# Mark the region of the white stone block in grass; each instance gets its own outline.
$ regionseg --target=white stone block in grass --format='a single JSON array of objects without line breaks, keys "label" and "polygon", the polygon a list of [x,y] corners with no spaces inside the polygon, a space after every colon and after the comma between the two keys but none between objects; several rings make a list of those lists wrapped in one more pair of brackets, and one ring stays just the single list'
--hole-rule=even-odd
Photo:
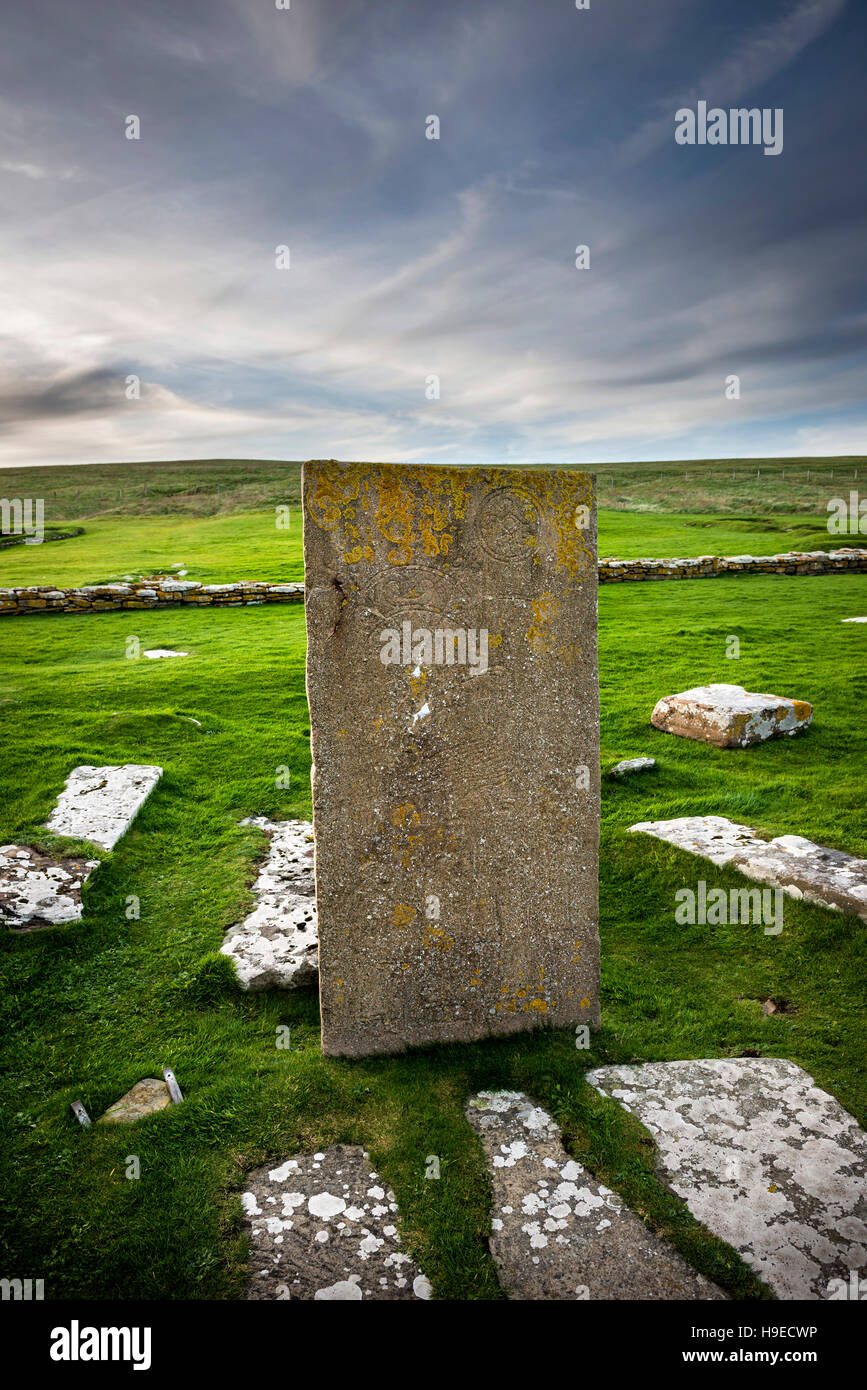
[{"label": "white stone block in grass", "polygon": [[55,834],[72,838],[88,840],[110,851],[129,827],[162,775],[162,767],[130,764],[118,766],[100,766],[80,765],[71,772],[46,827]]},{"label": "white stone block in grass", "polygon": [[812,723],[812,705],[805,701],[772,695],[749,692],[739,685],[713,683],[664,697],[658,701],[651,715],[651,724],[661,731],[704,742],[723,748],[741,748],[781,735],[793,735]]},{"label": "white stone block in grass", "polygon": [[752,880],[781,890],[791,898],[807,900],[823,907],[855,914],[867,921],[867,860],[856,858],[844,852],[819,845],[801,836],[787,834],[768,841],[760,839],[750,828],[717,816],[694,816],[662,821],[637,823],[629,828],[631,832],[647,834],[708,860],[719,867],[732,866]]},{"label": "white stone block in grass", "polygon": [[649,757],[639,757],[631,759],[623,760],[610,769],[609,775],[617,778],[641,771],[650,770],[656,767],[656,760]]},{"label": "white stone block in grass", "polygon": [[301,821],[273,822],[264,817],[252,817],[241,823],[262,829],[269,838],[268,854],[261,865],[253,890],[256,906],[244,921],[230,929],[221,951],[234,961],[240,985],[246,990],[259,991],[270,988],[292,989],[313,983],[318,979],[318,939],[313,858],[314,850],[312,823]]},{"label": "white stone block in grass", "polygon": [[0,924],[15,932],[26,932],[77,921],[82,916],[82,887],[92,871],[98,867],[99,861],[76,858],[54,858],[30,847],[11,844],[0,847]]}]

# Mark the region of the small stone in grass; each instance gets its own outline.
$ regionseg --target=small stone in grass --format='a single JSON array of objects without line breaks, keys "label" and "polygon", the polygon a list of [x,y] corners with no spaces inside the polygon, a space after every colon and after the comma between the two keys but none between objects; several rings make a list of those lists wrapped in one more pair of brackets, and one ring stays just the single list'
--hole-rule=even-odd
[{"label": "small stone in grass", "polygon": [[165,1081],[152,1078],[145,1078],[132,1087],[127,1093],[111,1106],[97,1122],[101,1124],[112,1123],[130,1123],[170,1106],[172,1102],[169,1088]]},{"label": "small stone in grass", "polygon": [[656,767],[656,760],[648,757],[639,757],[622,761],[612,768],[609,775],[617,777],[621,777],[627,774],[639,771],[648,770]]}]

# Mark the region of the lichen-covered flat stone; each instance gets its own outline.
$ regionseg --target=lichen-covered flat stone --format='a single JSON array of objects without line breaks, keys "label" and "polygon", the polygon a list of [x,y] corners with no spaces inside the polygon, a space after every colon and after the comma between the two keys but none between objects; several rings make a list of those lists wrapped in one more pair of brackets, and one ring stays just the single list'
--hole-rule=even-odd
[{"label": "lichen-covered flat stone", "polygon": [[400,1300],[430,1299],[432,1286],[409,1256],[402,1251],[397,1224],[398,1209],[394,1196],[371,1167],[368,1156],[360,1147],[337,1145],[316,1153],[299,1153],[275,1165],[268,1165],[248,1173],[242,1198],[250,1239],[250,1281],[247,1298],[254,1301],[295,1299],[325,1301]]},{"label": "lichen-covered flat stone", "polygon": [[718,816],[700,816],[638,823],[630,827],[631,832],[647,834],[709,860],[719,867],[733,866],[749,878],[775,888],[796,899],[802,898],[827,908],[855,914],[867,921],[867,860],[856,858],[841,851],[819,845],[801,836],[787,834],[768,841],[758,838],[751,829]]},{"label": "lichen-covered flat stone", "polygon": [[792,735],[807,727],[812,719],[812,705],[807,702],[774,695],[752,693],[737,685],[717,683],[694,688],[660,699],[652,711],[651,724],[662,731],[712,744],[722,748],[744,747],[780,735]]},{"label": "lichen-covered flat stone", "polygon": [[220,950],[234,961],[239,981],[245,990],[258,991],[270,988],[291,989],[314,983],[318,974],[318,941],[313,856],[313,826],[303,821],[273,822],[264,817],[251,817],[241,823],[258,826],[269,838],[268,853],[260,868],[253,890],[257,905],[242,923],[231,928]]},{"label": "lichen-covered flat stone", "polygon": [[649,770],[656,768],[656,760],[649,757],[638,757],[633,759],[628,759],[620,762],[611,769],[609,775],[618,778],[635,772]]},{"label": "lichen-covered flat stone", "polygon": [[780,1058],[738,1059],[686,1061],[600,1068],[586,1076],[601,1094],[613,1097],[644,1123],[658,1144],[658,1167],[664,1179],[706,1227],[733,1246],[766,1284],[782,1299],[828,1299],[831,1281],[867,1267],[867,1136],[851,1115],[801,1068]]},{"label": "lichen-covered flat stone", "polygon": [[564,1150],[560,1130],[551,1116],[521,1092],[481,1092],[470,1099],[466,1114],[480,1136],[491,1169],[493,1201],[490,1247],[503,1286],[511,1298],[541,1300],[688,1300],[723,1299],[724,1293],[693,1270],[667,1242],[649,1230],[610,1189],[599,1183]]},{"label": "lichen-covered flat stone", "polygon": [[78,921],[82,913],[82,888],[90,873],[99,866],[99,860],[53,857],[32,848],[13,844],[0,847],[0,923],[17,933]]},{"label": "lichen-covered flat stone", "polygon": [[90,841],[110,851],[128,828],[162,775],[162,767],[149,765],[93,766],[82,765],[72,769],[46,827],[55,834]]}]

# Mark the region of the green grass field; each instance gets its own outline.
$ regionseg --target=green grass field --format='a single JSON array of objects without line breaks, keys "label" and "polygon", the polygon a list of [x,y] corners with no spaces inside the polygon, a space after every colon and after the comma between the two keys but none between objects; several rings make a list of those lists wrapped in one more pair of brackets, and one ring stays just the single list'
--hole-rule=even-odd
[{"label": "green grass field", "polygon": [[[120,580],[185,567],[188,578],[210,583],[246,579],[280,581],[303,579],[299,463],[220,460],[152,464],[0,470],[0,491],[4,497],[43,497],[46,527],[82,526],[85,534],[65,540],[0,548],[0,586],[50,583],[65,586]],[[834,548],[860,539],[829,534],[827,504],[831,497],[844,496],[867,475],[865,461],[857,459],[733,460],[598,466],[599,555],[626,558],[755,553]]]},{"label": "green grass field", "polygon": [[[238,1196],[246,1169],[265,1160],[340,1140],[363,1143],[398,1196],[405,1242],[444,1298],[500,1297],[486,1242],[489,1187],[480,1149],[461,1112],[467,1094],[480,1087],[526,1088],[556,1114],[570,1149],[701,1270],[740,1298],[763,1293],[736,1254],[704,1231],[653,1176],[653,1144],[641,1126],[582,1082],[586,1068],[606,1062],[740,1055],[748,1049],[797,1061],[864,1122],[867,1117],[864,998],[867,981],[867,935],[860,921],[787,899],[783,934],[767,938],[758,927],[676,927],[673,894],[701,877],[724,886],[739,878],[626,830],[636,820],[694,812],[723,813],[772,834],[797,831],[828,844],[867,854],[863,805],[865,629],[839,620],[867,611],[867,575],[815,578],[763,577],[606,587],[599,592],[603,768],[622,757],[651,753],[659,768],[625,784],[604,782],[601,903],[604,1025],[590,1053],[577,1051],[570,1031],[546,1029],[517,1040],[417,1050],[402,1057],[344,1061],[321,1056],[315,993],[243,995],[218,951],[226,929],[246,912],[262,836],[237,822],[253,812],[280,818],[310,815],[308,719],[304,688],[304,616],[298,606],[9,620],[0,627],[3,744],[0,840],[51,845],[41,826],[75,763],[148,761],[166,768],[160,787],[89,887],[81,924],[0,940],[3,1148],[0,1219],[4,1268],[45,1278],[47,1297],[235,1298],[243,1289],[245,1255]],[[295,577],[301,529],[272,535],[263,512],[229,518],[98,520],[85,538],[2,553],[3,566],[48,564],[52,581],[147,564],[185,561],[197,577]],[[715,678],[814,701],[815,724],[799,738],[729,753],[655,732],[648,717],[657,695]],[[665,553],[727,549],[732,523],[693,528],[689,517],[618,514],[604,518],[603,548],[637,555],[664,544]],[[128,1128],[80,1130],[68,1111],[75,1098],[96,1116],[138,1079],[172,1064],[186,1095],[184,1105]],[[192,655],[174,662],[128,661],[124,640],[133,631],[148,645],[177,645]],[[760,1000],[783,995],[794,1011],[765,1018]],[[776,532],[751,534],[749,548],[777,548]],[[425,1158],[440,1155],[442,1180],[425,1181]],[[291,1051],[275,1047],[279,1024],[291,1026]],[[740,661],[724,658],[729,634],[741,639]],[[142,1160],[139,1181],[124,1176],[130,1153]],[[290,766],[291,789],[276,789],[276,768]],[[140,898],[140,919],[124,916],[130,894]]]},{"label": "green grass field", "polygon": [[[65,540],[0,549],[0,587],[51,582],[63,586],[123,580],[184,567],[188,578],[211,584],[246,579],[280,581],[303,579],[301,511],[292,505],[287,518],[276,510],[280,503],[268,509],[200,517],[194,515],[102,516],[81,521],[85,534]],[[698,513],[634,513],[602,508],[599,513],[599,553],[601,557],[684,556],[707,554],[769,554],[792,549],[808,550],[833,549],[858,539],[828,535],[825,515],[715,516]]]},{"label": "green grass field", "polygon": [[[0,469],[0,491],[6,498],[36,496],[45,499],[47,525],[99,516],[222,515],[261,509],[267,503],[300,501],[300,462],[223,459],[171,461],[131,465],[127,463]],[[615,509],[762,515],[772,513],[815,513],[824,517],[827,499],[864,483],[867,467],[864,457],[728,459],[583,465],[595,473],[601,506]]]}]

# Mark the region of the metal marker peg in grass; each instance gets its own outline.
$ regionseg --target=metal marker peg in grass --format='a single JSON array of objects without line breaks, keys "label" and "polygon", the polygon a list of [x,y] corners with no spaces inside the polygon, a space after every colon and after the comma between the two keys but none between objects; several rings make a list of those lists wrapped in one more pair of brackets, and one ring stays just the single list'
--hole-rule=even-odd
[{"label": "metal marker peg in grass", "polygon": [[87,1128],[91,1128],[91,1121],[83,1105],[80,1101],[75,1101],[70,1104],[70,1109],[82,1127]]},{"label": "metal marker peg in grass", "polygon": [[164,1067],[162,1070],[162,1074],[167,1085],[172,1102],[176,1104],[182,1103],[184,1099],[172,1068]]}]

